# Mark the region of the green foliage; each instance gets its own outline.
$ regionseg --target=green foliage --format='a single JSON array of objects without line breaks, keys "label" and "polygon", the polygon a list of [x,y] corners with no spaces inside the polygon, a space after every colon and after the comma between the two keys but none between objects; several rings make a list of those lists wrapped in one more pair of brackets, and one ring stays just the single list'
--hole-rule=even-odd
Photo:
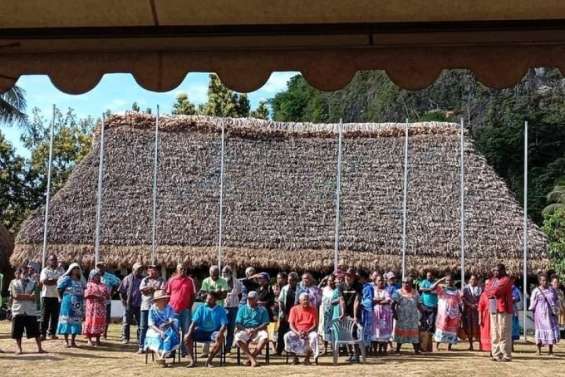
[{"label": "green foliage", "polygon": [[197,113],[195,105],[191,103],[186,93],[181,93],[176,96],[176,101],[173,105],[172,115],[194,115]]},{"label": "green foliage", "polygon": [[25,112],[26,106],[25,93],[23,89],[17,86],[15,86],[2,93],[0,91],[0,123],[15,124],[21,125],[26,123],[27,119]]},{"label": "green foliage", "polygon": [[259,119],[268,119],[269,117],[269,113],[268,102],[266,101],[261,101],[256,109],[250,112],[250,117],[256,118]]},{"label": "green foliage", "polygon": [[136,112],[140,112],[141,111],[140,107],[137,102],[133,102],[131,110]]},{"label": "green foliage", "polygon": [[33,191],[30,184],[31,182],[29,167],[26,162],[22,157],[16,155],[14,147],[5,139],[4,135],[0,131],[0,218],[2,222],[11,232],[15,232],[18,226],[28,214],[28,203]]},{"label": "green foliage", "polygon": [[208,90],[208,102],[199,108],[199,110],[203,115],[226,117],[245,117],[249,116],[250,106],[247,95],[235,93],[223,85],[216,74],[210,74],[209,78],[210,78]]},{"label": "green foliage", "polygon": [[553,267],[560,276],[561,279],[565,279],[565,208],[560,208],[545,216],[543,228],[549,239],[549,253],[553,263]]}]

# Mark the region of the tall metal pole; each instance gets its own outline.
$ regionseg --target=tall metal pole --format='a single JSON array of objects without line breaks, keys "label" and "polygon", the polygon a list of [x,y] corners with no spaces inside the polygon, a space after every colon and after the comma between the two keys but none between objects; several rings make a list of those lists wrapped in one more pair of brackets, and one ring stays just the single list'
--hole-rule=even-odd
[{"label": "tall metal pole", "polygon": [[342,121],[340,118],[340,122],[338,125],[338,150],[337,161],[336,184],[336,199],[335,206],[336,210],[335,229],[335,235],[334,258],[334,271],[338,270],[339,256],[339,235],[340,213],[340,202],[341,180],[341,173],[342,151]]},{"label": "tall metal pole", "polygon": [[465,282],[465,204],[464,206],[465,198],[465,180],[464,157],[464,121],[461,117],[460,124],[460,238],[461,278],[461,289],[463,289]]},{"label": "tall metal pole", "polygon": [[406,257],[407,235],[407,201],[408,179],[408,141],[409,143],[408,134],[408,120],[406,120],[405,125],[405,132],[404,155],[404,164],[403,187],[403,212],[402,235],[402,279],[406,278],[405,277],[406,271]]},{"label": "tall metal pole", "polygon": [[156,245],[156,229],[157,207],[157,185],[158,165],[159,137],[158,131],[159,129],[160,112],[159,105],[157,105],[157,111],[155,125],[154,152],[154,163],[152,197],[153,206],[152,211],[152,239],[151,260],[151,264],[155,265]]},{"label": "tall metal pole", "polygon": [[527,287],[527,266],[528,244],[528,194],[528,122],[525,120],[524,127],[524,202],[523,207],[524,207],[523,230],[523,296],[522,300],[523,306],[523,325],[524,341],[527,341],[527,328],[526,324],[527,316],[527,307],[526,303]]},{"label": "tall metal pole", "polygon": [[44,268],[46,263],[47,249],[48,222],[49,215],[50,197],[51,178],[52,162],[52,158],[54,133],[55,113],[56,108],[53,104],[53,116],[52,121],[50,127],[50,138],[49,147],[48,168],[47,176],[46,199],[44,221],[43,243],[42,252],[42,268]]},{"label": "tall metal pole", "polygon": [[225,134],[224,125],[222,122],[221,137],[221,150],[220,173],[220,187],[219,210],[219,220],[218,243],[218,267],[221,271],[222,267],[223,257],[223,251],[222,247],[223,243],[223,197],[224,175],[224,163],[225,141]]},{"label": "tall metal pole", "polygon": [[95,263],[97,264],[100,260],[100,224],[101,212],[102,192],[103,170],[104,137],[105,117],[103,114],[102,119],[100,136],[99,163],[98,180],[97,197],[96,218],[95,241]]}]

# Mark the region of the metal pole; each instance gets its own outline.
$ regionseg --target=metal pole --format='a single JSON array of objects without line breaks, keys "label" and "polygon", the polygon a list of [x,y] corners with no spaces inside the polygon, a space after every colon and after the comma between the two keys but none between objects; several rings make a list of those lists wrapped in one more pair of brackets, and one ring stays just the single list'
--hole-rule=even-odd
[{"label": "metal pole", "polygon": [[49,147],[48,168],[47,176],[46,199],[44,221],[43,243],[42,254],[42,268],[45,267],[47,251],[48,220],[49,216],[50,196],[51,179],[52,161],[53,144],[54,134],[55,112],[56,107],[53,104],[53,116],[52,121],[50,127],[50,138]]},{"label": "metal pole", "polygon": [[527,198],[528,194],[528,123],[526,120],[524,126],[525,127],[524,132],[524,204],[523,233],[523,296],[522,300],[523,306],[523,325],[524,341],[527,341],[527,325],[526,327],[527,313],[526,297],[527,291],[527,265],[528,243],[528,202]]},{"label": "metal pole", "polygon": [[460,254],[461,262],[461,289],[463,289],[465,282],[465,207],[464,203],[465,197],[465,180],[464,157],[464,122],[462,117],[460,123],[460,248],[461,250]]},{"label": "metal pole", "polygon": [[156,227],[157,205],[157,186],[158,164],[159,138],[158,130],[159,128],[159,122],[160,112],[159,105],[157,105],[157,111],[155,125],[154,153],[154,163],[152,197],[153,206],[152,211],[152,238],[151,261],[152,266],[155,264],[156,244]]},{"label": "metal pole", "polygon": [[223,196],[224,174],[224,162],[225,140],[224,124],[222,122],[221,137],[221,150],[220,173],[220,187],[219,210],[219,221],[218,244],[218,267],[221,271],[222,266],[223,252],[222,248],[223,238]]},{"label": "metal pole", "polygon": [[408,120],[406,120],[405,127],[405,134],[404,157],[404,165],[403,188],[403,212],[402,235],[402,279],[406,278],[405,277],[406,267],[406,256],[407,234],[407,201],[408,179]]},{"label": "metal pole", "polygon": [[340,202],[341,180],[341,171],[342,149],[342,121],[340,118],[340,122],[338,125],[338,150],[337,161],[336,184],[336,201],[335,206],[336,210],[335,229],[335,235],[334,258],[334,271],[338,270],[339,244],[339,234],[340,212]]},{"label": "metal pole", "polygon": [[105,116],[102,116],[100,139],[99,162],[98,181],[97,196],[96,219],[95,242],[95,263],[97,264],[100,260],[100,223],[101,213],[102,191],[103,169],[104,138]]}]

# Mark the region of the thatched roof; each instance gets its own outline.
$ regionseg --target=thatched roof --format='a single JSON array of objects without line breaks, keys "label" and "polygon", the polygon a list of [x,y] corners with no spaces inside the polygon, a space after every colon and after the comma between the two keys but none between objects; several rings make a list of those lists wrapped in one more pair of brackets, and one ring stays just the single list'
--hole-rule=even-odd
[{"label": "thatched roof", "polygon": [[0,223],[0,272],[4,270],[8,264],[9,259],[14,247],[14,241],[12,236],[5,226]]},{"label": "thatched roof", "polygon": [[[216,263],[218,233],[220,157],[220,131],[223,123],[226,131],[224,205],[224,255],[227,262],[238,266],[251,265],[266,268],[287,268],[329,270],[333,265],[335,206],[337,124],[281,123],[257,120],[182,116],[161,118],[158,187],[157,261],[172,266],[180,260],[190,260],[195,267]],[[401,250],[404,124],[344,124],[343,129],[343,151],[340,246],[340,260],[344,264],[386,269],[399,267]],[[420,270],[432,266],[441,269],[457,269],[459,265],[459,126],[449,123],[410,123],[407,268]],[[128,266],[138,260],[149,261],[151,246],[151,231],[154,118],[146,115],[129,114],[110,118],[105,134],[105,157],[101,239],[103,260],[115,266]],[[497,261],[504,261],[511,270],[519,271],[522,263],[522,210],[504,183],[476,152],[468,137],[465,145],[466,193],[466,265],[468,270],[483,272]],[[81,259],[85,263],[93,263],[99,142],[97,138],[90,154],[77,166],[64,187],[53,197],[49,230],[49,250],[65,260]],[[12,262],[40,258],[42,235],[42,210],[38,210],[25,221],[18,236]],[[548,264],[546,239],[540,229],[529,222],[529,268],[546,268]]]}]

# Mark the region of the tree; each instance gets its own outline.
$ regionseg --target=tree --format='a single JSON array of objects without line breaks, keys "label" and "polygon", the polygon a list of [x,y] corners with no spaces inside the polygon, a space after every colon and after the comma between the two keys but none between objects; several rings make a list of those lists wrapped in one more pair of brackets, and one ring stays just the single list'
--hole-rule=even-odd
[{"label": "tree", "polygon": [[[89,151],[92,143],[92,132],[96,123],[95,119],[91,117],[79,119],[71,107],[64,113],[55,106],[52,122],[54,126],[53,153],[51,176],[51,194],[55,193],[63,186],[75,165],[83,159]],[[44,194],[46,190],[49,152],[50,128],[50,122],[47,122],[38,108],[33,108],[31,120],[23,130],[22,140],[25,147],[31,151],[29,174],[32,189],[29,198],[29,208],[34,209],[44,203]]]},{"label": "tree", "polygon": [[565,279],[565,208],[560,208],[546,215],[544,221],[544,231],[548,237],[549,243],[549,252],[553,267],[560,276],[561,279]]},{"label": "tree", "polygon": [[139,112],[141,111],[140,106],[136,103],[138,102],[133,102],[131,110],[135,112]]},{"label": "tree", "polygon": [[200,107],[199,108],[201,113],[205,115],[225,117],[245,117],[249,116],[250,105],[247,96],[248,95],[235,93],[223,85],[216,74],[210,74],[209,78],[208,95],[207,103]]},{"label": "tree", "polygon": [[195,105],[191,103],[186,93],[181,93],[176,96],[176,101],[173,105],[172,115],[193,115],[198,114]]},{"label": "tree", "polygon": [[30,176],[26,162],[22,157],[16,155],[14,147],[5,139],[4,135],[0,131],[0,218],[2,222],[12,233],[16,232],[20,224],[28,214],[28,204],[31,191],[30,183]]},{"label": "tree", "polygon": [[17,86],[14,86],[3,93],[0,93],[0,123],[13,123],[21,125],[27,121],[27,117],[25,113],[26,108],[25,91],[21,88]]},{"label": "tree", "polygon": [[260,119],[268,119],[269,117],[269,113],[268,102],[266,101],[261,101],[256,109],[250,112],[250,117]]},{"label": "tree", "polygon": [[544,208],[543,212],[544,216],[550,215],[554,212],[560,209],[565,210],[565,177],[559,184],[555,186],[551,192],[547,194],[547,200],[549,205]]}]

